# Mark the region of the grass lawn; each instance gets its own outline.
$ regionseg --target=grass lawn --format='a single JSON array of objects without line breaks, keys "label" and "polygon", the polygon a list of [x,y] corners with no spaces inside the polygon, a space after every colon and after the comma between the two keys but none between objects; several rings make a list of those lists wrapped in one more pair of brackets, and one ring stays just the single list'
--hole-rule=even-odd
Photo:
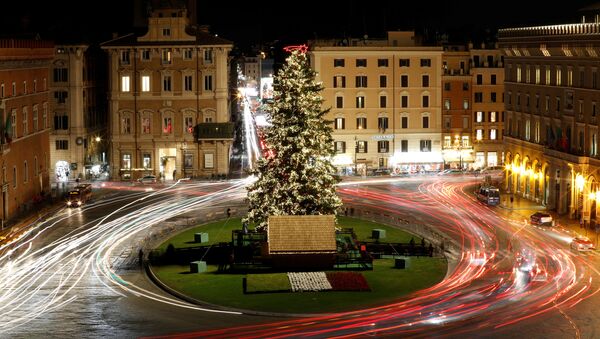
[{"label": "grass lawn", "polygon": [[[299,313],[321,313],[347,311],[389,303],[401,299],[411,293],[431,286],[441,281],[446,274],[447,266],[446,260],[442,258],[410,257],[407,261],[407,269],[394,269],[394,259],[382,259],[374,260],[374,271],[361,271],[371,288],[371,292],[319,292],[248,294],[243,294],[242,283],[243,274],[216,273],[218,267],[210,265],[205,273],[193,274],[189,273],[189,266],[168,265],[164,266],[153,266],[153,270],[162,282],[183,293],[199,300],[214,304],[242,309],[272,312]],[[200,245],[193,243],[194,233],[205,232],[209,233],[210,244],[231,240],[231,229],[240,229],[241,219],[232,219],[226,225],[224,221],[203,225],[179,234],[159,246],[164,249],[170,243],[179,248]],[[384,225],[347,217],[338,217],[340,227],[353,227],[359,240],[370,240],[371,230],[377,228],[386,230],[386,238],[381,241],[394,242],[408,242],[413,236],[409,233]],[[415,242],[419,242],[420,238],[414,236]]]}]

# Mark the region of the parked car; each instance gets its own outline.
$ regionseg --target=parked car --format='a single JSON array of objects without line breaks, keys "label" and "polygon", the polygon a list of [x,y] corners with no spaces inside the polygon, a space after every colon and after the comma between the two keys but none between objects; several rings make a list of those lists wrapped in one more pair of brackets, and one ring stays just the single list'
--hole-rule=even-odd
[{"label": "parked car", "polygon": [[571,249],[577,250],[580,251],[590,251],[595,249],[595,247],[591,240],[589,238],[581,236],[576,236],[572,241],[570,245]]},{"label": "parked car", "polygon": [[141,184],[150,183],[156,183],[157,181],[157,180],[156,176],[152,175],[147,175],[140,178],[139,177],[138,182],[143,183]]},{"label": "parked car", "polygon": [[490,176],[492,180],[496,181],[497,180],[502,180],[504,177],[505,170],[503,166],[490,166],[485,168],[480,171],[480,174],[484,176]]},{"label": "parked car", "polygon": [[553,219],[551,215],[547,213],[540,212],[536,212],[530,216],[530,222],[532,225],[543,226],[553,226]]}]

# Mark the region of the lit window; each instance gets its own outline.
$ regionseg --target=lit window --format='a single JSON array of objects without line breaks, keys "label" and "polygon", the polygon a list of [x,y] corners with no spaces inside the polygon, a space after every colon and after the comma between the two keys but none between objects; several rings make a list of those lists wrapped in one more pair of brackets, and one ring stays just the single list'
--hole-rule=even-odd
[{"label": "lit window", "polygon": [[495,129],[490,129],[490,140],[496,140],[497,138],[497,130]]},{"label": "lit window", "polygon": [[150,76],[142,76],[142,92],[149,92],[150,90]]},{"label": "lit window", "polygon": [[122,76],[121,81],[122,79],[121,84],[122,92],[129,92],[130,90],[130,76]]},{"label": "lit window", "polygon": [[476,139],[478,140],[482,140],[483,138],[483,130],[481,129],[477,129],[476,132]]}]

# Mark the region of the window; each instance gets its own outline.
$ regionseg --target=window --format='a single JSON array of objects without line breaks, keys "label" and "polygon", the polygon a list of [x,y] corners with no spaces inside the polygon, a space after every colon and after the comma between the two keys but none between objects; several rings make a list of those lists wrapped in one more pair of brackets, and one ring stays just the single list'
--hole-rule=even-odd
[{"label": "window", "polygon": [[429,75],[422,75],[422,87],[429,87]]},{"label": "window", "polygon": [[388,117],[379,117],[378,120],[378,127],[380,130],[384,130],[384,131],[389,128],[388,125],[389,120]]},{"label": "window", "polygon": [[53,71],[53,78],[54,82],[67,82],[68,80],[68,69],[66,68],[55,68]]},{"label": "window", "polygon": [[496,85],[497,83],[497,77],[494,73],[493,75],[492,73],[491,78],[490,80],[492,85]]},{"label": "window", "polygon": [[429,107],[429,97],[428,95],[424,95],[422,98],[422,107],[427,108],[425,107]]},{"label": "window", "polygon": [[592,134],[590,149],[590,155],[593,156],[597,156],[597,136],[596,134]]},{"label": "window", "polygon": [[491,92],[491,102],[493,103],[497,102],[497,96],[496,92]]},{"label": "window", "polygon": [[148,49],[143,49],[141,53],[141,59],[144,61],[149,61],[151,57],[151,51]]},{"label": "window", "polygon": [[569,68],[567,71],[567,86],[572,87],[573,85],[573,70]]},{"label": "window", "polygon": [[410,59],[399,59],[399,67],[410,67]]},{"label": "window", "polygon": [[379,79],[380,81],[379,80],[379,85],[382,89],[383,88],[387,87],[387,76],[383,75],[380,75]]},{"label": "window", "polygon": [[212,91],[213,89],[213,82],[212,75],[205,75],[204,78],[204,90],[207,91]]},{"label": "window", "polygon": [[22,122],[23,132],[23,136],[25,136],[29,134],[28,125],[28,109],[27,107],[23,107],[23,118]]},{"label": "window", "polygon": [[402,117],[401,118],[401,128],[403,129],[407,129],[408,127],[408,117],[404,116]]},{"label": "window", "polygon": [[163,91],[169,92],[172,91],[172,77],[169,75],[165,75],[163,78]]},{"label": "window", "polygon": [[204,53],[204,63],[207,64],[211,64],[213,61],[213,53],[212,49],[205,49],[203,55]]},{"label": "window", "polygon": [[389,151],[389,141],[385,140],[381,141],[378,141],[378,152],[381,153],[388,153]]},{"label": "window", "polygon": [[149,92],[150,90],[150,76],[144,75],[146,76],[142,76],[142,92]]},{"label": "window", "polygon": [[25,81],[23,81],[23,94],[26,95],[28,93],[27,88],[27,82]]},{"label": "window", "polygon": [[336,88],[345,88],[346,86],[345,80],[345,76],[338,75],[333,77],[333,87]]},{"label": "window", "polygon": [[581,88],[585,87],[585,73],[583,69],[580,69],[579,74],[579,87],[581,87]]},{"label": "window", "polygon": [[165,49],[163,49],[161,54],[162,56],[161,58],[162,64],[171,64],[171,60],[172,56],[171,54],[171,50]]},{"label": "window", "polygon": [[367,76],[356,76],[355,80],[356,82],[356,87],[367,87]]},{"label": "window", "polygon": [[549,66],[546,66],[545,73],[545,83],[546,85],[550,85],[551,83],[551,71]]},{"label": "window", "polygon": [[444,136],[444,148],[448,148],[452,147],[451,138],[450,136]]},{"label": "window", "polygon": [[560,67],[557,67],[556,72],[556,86],[561,86],[562,84],[562,71]]},{"label": "window", "polygon": [[193,121],[193,117],[185,117],[184,120],[184,133],[192,134],[194,130]]},{"label": "window", "polygon": [[476,140],[482,140],[483,138],[483,130],[481,129],[477,129],[476,132]]},{"label": "window", "polygon": [[163,133],[167,134],[171,134],[173,130],[172,122],[172,118],[170,117],[164,117],[163,120]]},{"label": "window", "polygon": [[126,75],[128,76],[122,76],[121,79],[121,91],[124,92],[130,92],[130,76]]},{"label": "window", "polygon": [[401,87],[408,87],[408,75],[401,75]]},{"label": "window", "polygon": [[475,122],[479,123],[484,122],[484,112],[480,111],[477,111],[475,114]]},{"label": "window", "polygon": [[429,128],[429,116],[423,116],[422,119],[422,128],[426,129]]},{"label": "window", "polygon": [[366,141],[357,141],[356,146],[356,153],[367,153],[368,151],[368,142]]},{"label": "window", "polygon": [[141,121],[142,129],[142,134],[149,134],[151,133],[151,129],[150,118],[148,117],[142,117]]},{"label": "window", "polygon": [[489,112],[489,122],[497,122],[497,112]]},{"label": "window", "polygon": [[451,106],[451,102],[450,99],[444,99],[444,109],[449,110],[450,110]]},{"label": "window", "polygon": [[560,112],[561,108],[561,106],[560,97],[556,97],[556,112]]},{"label": "window", "polygon": [[345,67],[345,59],[334,59],[334,67]]},{"label": "window", "polygon": [[408,152],[408,140],[401,140],[401,152]]},{"label": "window", "polygon": [[152,167],[151,154],[149,153],[143,153],[142,158],[142,164],[144,169],[151,169]]},{"label": "window", "polygon": [[408,106],[408,96],[406,95],[402,95],[401,98],[401,107],[403,108],[407,108]]},{"label": "window", "polygon": [[17,137],[17,110],[15,109],[13,109],[11,113],[11,135],[12,139],[16,139]]},{"label": "window", "polygon": [[477,103],[482,103],[483,101],[483,93],[481,92],[475,92],[474,95],[474,102]]},{"label": "window", "polygon": [[56,140],[55,142],[55,146],[56,150],[68,150],[68,140]]},{"label": "window", "polygon": [[463,99],[463,109],[469,109],[469,100],[467,99]]},{"label": "window", "polygon": [[367,60],[365,59],[356,59],[356,67],[367,67]]},{"label": "window", "polygon": [[24,161],[24,183],[27,183],[29,180],[29,174],[28,165],[27,161]]},{"label": "window", "polygon": [[334,150],[336,154],[345,153],[346,143],[343,141],[335,141],[334,144]]},{"label": "window", "polygon": [[0,86],[0,98],[4,98],[5,96],[5,88],[4,83],[1,83]]},{"label": "window", "polygon": [[478,85],[482,85],[483,83],[483,75],[481,74],[477,74],[476,77],[476,84]]},{"label": "window", "polygon": [[444,128],[446,129],[450,129],[451,127],[451,117],[444,117]]},{"label": "window", "polygon": [[357,96],[356,99],[356,108],[364,108],[365,106],[365,97],[363,96]]},{"label": "window", "polygon": [[521,82],[522,80],[521,66],[517,66],[516,69],[516,82]]},{"label": "window", "polygon": [[69,118],[67,114],[65,113],[55,113],[54,120],[54,129],[57,130],[66,130],[70,127],[68,127],[69,123]]},{"label": "window", "polygon": [[337,96],[336,99],[336,108],[343,108],[343,97],[341,96]]},{"label": "window", "polygon": [[463,82],[463,87],[462,85],[463,91],[468,91],[469,89],[469,83],[467,82]]},{"label": "window", "polygon": [[496,140],[497,138],[497,130],[495,129],[490,129],[490,140]]},{"label": "window", "polygon": [[186,60],[191,60],[193,57],[193,50],[191,49],[184,49],[183,54],[183,59]]},{"label": "window", "polygon": [[60,104],[64,104],[66,101],[67,96],[68,98],[68,92],[64,91],[58,91],[53,93],[56,100],[56,102]]},{"label": "window", "polygon": [[169,37],[171,35],[171,31],[170,28],[164,28],[163,27],[162,32],[163,37]]},{"label": "window", "polygon": [[444,84],[444,90],[446,91],[450,91],[451,89],[451,83],[447,82],[445,83]]},{"label": "window", "polygon": [[38,106],[36,105],[34,105],[32,110],[33,118],[33,131],[35,132],[39,130],[38,117]]},{"label": "window", "polygon": [[122,156],[122,169],[125,170],[130,170],[131,168],[131,154],[127,153],[123,153]]},{"label": "window", "polygon": [[16,83],[14,82],[12,82],[12,96],[17,96],[17,94]]},{"label": "window", "polygon": [[123,117],[121,120],[121,133],[124,134],[131,134],[131,118],[129,117]]},{"label": "window", "polygon": [[45,102],[43,105],[43,118],[42,116],[43,122],[43,129],[49,128],[48,127],[48,118],[47,120],[48,114],[47,105]]},{"label": "window", "polygon": [[345,118],[341,117],[337,117],[339,118],[335,118],[334,123],[334,128],[337,129],[345,129]]},{"label": "window", "polygon": [[17,169],[15,165],[13,168],[13,187],[16,188],[17,186]]},{"label": "window", "polygon": [[431,140],[420,140],[420,151],[423,152],[431,152]]},{"label": "window", "polygon": [[380,108],[386,108],[387,104],[387,96],[383,95],[382,94],[379,98],[380,104]]},{"label": "window", "polygon": [[189,153],[185,153],[184,156],[184,168],[188,169],[192,169],[193,167],[193,154]]},{"label": "window", "polygon": [[420,66],[423,67],[431,67],[431,59],[420,59]]},{"label": "window", "polygon": [[356,118],[356,128],[359,129],[366,129],[367,127],[367,118],[365,117],[358,117],[360,118]]},{"label": "window", "polygon": [[187,75],[185,76],[184,77],[184,90],[187,91],[193,91],[193,78],[191,75]]},{"label": "window", "polygon": [[388,67],[388,59],[378,59],[378,67]]},{"label": "window", "polygon": [[121,64],[125,65],[129,65],[130,63],[130,51],[128,50],[124,50],[126,51],[121,51]]}]

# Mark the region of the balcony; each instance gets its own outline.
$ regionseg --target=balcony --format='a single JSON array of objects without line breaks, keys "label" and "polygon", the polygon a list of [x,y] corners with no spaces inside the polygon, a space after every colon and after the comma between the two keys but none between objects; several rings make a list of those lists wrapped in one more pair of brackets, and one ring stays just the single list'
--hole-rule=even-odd
[{"label": "balcony", "polygon": [[229,122],[227,123],[201,123],[195,126],[194,134],[197,141],[204,140],[233,140],[234,124]]}]

